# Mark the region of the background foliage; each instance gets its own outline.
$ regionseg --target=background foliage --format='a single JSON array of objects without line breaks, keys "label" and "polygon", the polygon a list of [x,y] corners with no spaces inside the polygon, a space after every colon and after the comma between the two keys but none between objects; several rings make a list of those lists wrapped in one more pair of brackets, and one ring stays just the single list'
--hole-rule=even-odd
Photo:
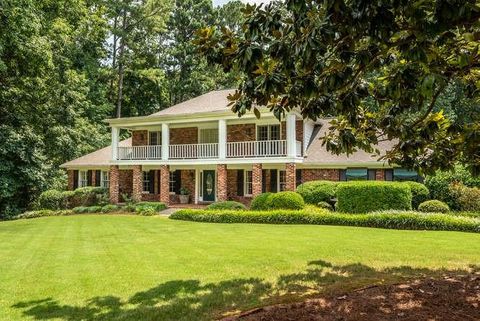
[{"label": "background foliage", "polygon": [[2,144],[0,151],[0,216],[10,216],[26,208],[44,189],[65,187],[66,177],[58,165],[109,144],[109,133],[102,120],[116,115],[127,116],[146,115],[210,90],[235,86],[236,79],[234,73],[226,74],[219,68],[207,67],[205,59],[199,57],[190,41],[195,30],[210,24],[227,25],[235,29],[240,23],[240,8],[244,6],[237,0],[222,8],[213,8],[210,0],[148,0],[144,1],[124,0],[2,0],[0,6],[0,137]]}]

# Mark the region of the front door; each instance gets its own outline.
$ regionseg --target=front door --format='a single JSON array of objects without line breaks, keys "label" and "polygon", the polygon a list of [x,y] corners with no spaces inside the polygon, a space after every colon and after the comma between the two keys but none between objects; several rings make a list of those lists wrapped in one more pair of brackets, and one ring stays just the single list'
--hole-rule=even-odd
[{"label": "front door", "polygon": [[203,171],[203,201],[211,202],[215,201],[215,171],[209,170],[205,170],[207,171]]}]

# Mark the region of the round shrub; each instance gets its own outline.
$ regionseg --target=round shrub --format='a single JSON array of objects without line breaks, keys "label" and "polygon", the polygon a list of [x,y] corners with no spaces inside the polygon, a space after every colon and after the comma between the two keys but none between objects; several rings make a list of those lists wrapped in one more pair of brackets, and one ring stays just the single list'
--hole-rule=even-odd
[{"label": "round shrub", "polygon": [[38,201],[39,207],[41,209],[57,210],[66,208],[66,203],[63,196],[61,191],[55,190],[48,190],[40,194]]},{"label": "round shrub", "polygon": [[285,192],[280,192],[270,195],[267,199],[267,209],[286,209],[299,210],[305,208],[305,203],[301,195],[295,192],[289,191],[283,191]]},{"label": "round shrub", "polygon": [[412,210],[412,193],[409,186],[405,184],[396,182],[366,181],[355,181],[343,183],[338,185],[336,194],[337,198],[336,209],[341,212],[354,213],[363,213],[386,210]]},{"label": "round shrub", "polygon": [[234,201],[225,201],[223,202],[218,202],[211,204],[207,206],[207,209],[214,210],[223,210],[227,209],[236,210],[246,210],[246,208],[244,204]]},{"label": "round shrub", "polygon": [[252,200],[250,208],[253,210],[267,210],[268,208],[268,200],[273,193],[263,193],[257,196]]},{"label": "round shrub", "polygon": [[427,187],[423,184],[416,182],[407,181],[403,183],[409,185],[410,188],[412,193],[412,208],[417,209],[420,204],[425,201],[428,200],[429,196],[429,191]]},{"label": "round shrub", "polygon": [[334,198],[338,183],[329,181],[311,181],[302,184],[297,187],[297,193],[299,193],[307,204],[312,204],[316,205],[320,202],[330,202],[332,198]]},{"label": "round shrub", "polygon": [[335,210],[334,209],[334,208],[330,203],[322,201],[323,202],[319,202],[316,206],[319,208],[325,209],[331,211]]},{"label": "round shrub", "polygon": [[451,195],[456,199],[456,202],[459,210],[464,211],[469,211],[476,212],[480,211],[480,189],[476,187],[472,188],[466,186],[461,183],[453,183],[449,186]]},{"label": "round shrub", "polygon": [[437,200],[430,200],[424,202],[419,205],[418,210],[422,212],[431,212],[446,213],[450,211],[449,206],[445,203],[441,201]]}]

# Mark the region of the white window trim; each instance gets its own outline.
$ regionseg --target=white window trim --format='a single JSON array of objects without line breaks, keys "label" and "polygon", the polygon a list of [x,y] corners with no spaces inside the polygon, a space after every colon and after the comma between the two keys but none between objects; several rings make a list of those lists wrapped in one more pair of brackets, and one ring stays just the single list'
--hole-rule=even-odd
[{"label": "white window trim", "polygon": [[[149,171],[142,171],[142,194],[150,194],[150,184],[153,183],[149,181],[151,180],[145,180],[145,174],[146,174],[148,178],[149,176]],[[149,187],[148,191],[145,191],[145,181],[148,181],[149,185]]]},{"label": "white window trim", "polygon": [[256,136],[256,141],[260,141],[259,138],[259,127],[267,127],[267,125],[269,129],[268,132],[268,139],[265,141],[272,141],[271,138],[270,126],[279,126],[279,140],[282,140],[282,123],[267,123],[265,124],[256,124],[255,132]]},{"label": "white window trim", "polygon": [[[170,191],[170,184],[172,181],[171,182],[170,175],[173,173],[175,173],[175,171],[170,171],[169,174],[169,194],[172,195],[176,195],[175,191],[171,192],[173,191]],[[173,182],[176,182],[175,179]]]},{"label": "white window trim", "polygon": [[[246,196],[248,197],[253,195],[253,170],[244,170],[244,196]],[[247,175],[247,172],[251,172],[252,174],[251,185],[252,183],[252,193],[248,193]]]},{"label": "white window trim", "polygon": [[158,135],[157,140],[159,140],[159,144],[155,145],[152,145],[155,146],[161,146],[162,140],[162,136],[161,131],[147,131],[148,133],[147,135],[148,139],[147,137],[147,142],[148,146],[152,146],[151,143],[150,134],[151,133],[155,132]]},{"label": "white window trim", "polygon": [[[109,171],[107,171],[101,170],[100,186],[104,188],[109,188],[110,184],[110,176]],[[107,174],[108,178],[108,180],[105,179],[105,173]],[[108,186],[104,186],[105,184],[103,183],[108,182]]]},{"label": "white window trim", "polygon": [[286,187],[286,181],[287,179],[286,174],[286,170],[284,170],[280,169],[279,171],[278,169],[277,176],[277,192],[281,192],[282,191],[281,188],[281,179],[280,181],[281,173],[284,172],[285,174],[285,183],[284,183]]}]

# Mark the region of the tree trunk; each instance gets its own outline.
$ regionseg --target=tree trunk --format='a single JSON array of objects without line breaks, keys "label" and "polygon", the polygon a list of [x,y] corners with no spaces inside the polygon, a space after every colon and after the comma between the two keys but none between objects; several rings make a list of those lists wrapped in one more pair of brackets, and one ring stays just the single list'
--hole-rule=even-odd
[{"label": "tree trunk", "polygon": [[110,81],[110,91],[109,89],[110,97],[110,102],[113,103],[114,101],[114,75],[116,72],[116,65],[117,45],[118,37],[116,33],[117,32],[118,22],[118,16],[115,16],[114,20],[113,29],[113,40],[112,61],[112,68],[113,74]]},{"label": "tree trunk", "polygon": [[122,27],[122,35],[120,41],[119,53],[118,58],[118,83],[117,100],[117,104],[116,117],[119,118],[121,117],[122,102],[123,96],[123,91],[124,69],[124,61],[125,39],[127,30],[127,15],[126,8],[123,8]]}]

